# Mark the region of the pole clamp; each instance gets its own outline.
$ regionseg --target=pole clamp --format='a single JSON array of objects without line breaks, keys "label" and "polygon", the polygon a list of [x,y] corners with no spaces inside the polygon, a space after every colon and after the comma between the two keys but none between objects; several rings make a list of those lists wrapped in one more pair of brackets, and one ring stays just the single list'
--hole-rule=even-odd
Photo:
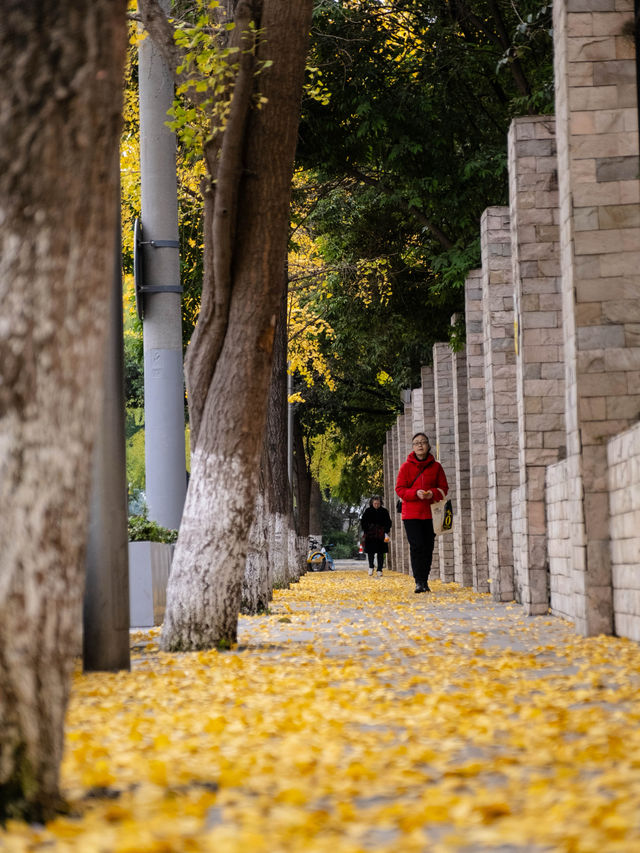
[{"label": "pole clamp", "polygon": [[158,285],[144,285],[143,251],[142,246],[149,246],[154,249],[165,248],[179,249],[179,240],[143,240],[142,224],[140,219],[136,218],[134,222],[134,238],[133,242],[134,254],[134,277],[136,310],[140,320],[144,320],[144,295],[155,293],[182,293],[183,289],[180,284]]}]

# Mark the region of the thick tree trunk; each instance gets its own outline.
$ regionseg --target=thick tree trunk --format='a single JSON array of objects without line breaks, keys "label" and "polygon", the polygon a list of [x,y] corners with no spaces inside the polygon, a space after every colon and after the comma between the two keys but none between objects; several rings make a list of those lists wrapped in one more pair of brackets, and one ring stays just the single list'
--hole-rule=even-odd
[{"label": "thick tree trunk", "polygon": [[273,64],[252,80],[252,98],[257,90],[268,100],[261,109],[242,114],[247,106],[246,81],[256,68],[245,68],[243,58],[234,90],[218,161],[208,161],[215,178],[212,216],[206,216],[205,229],[211,229],[212,262],[205,266],[202,310],[186,365],[190,402],[196,429],[191,478],[169,584],[162,644],[165,649],[193,649],[235,643],[249,531],[258,484],[257,474],[263,443],[276,321],[280,308],[287,247],[290,190],[312,0],[263,0],[262,4],[239,1],[236,8],[241,38],[249,14],[262,34],[255,62],[270,60]]},{"label": "thick tree trunk", "polygon": [[299,580],[300,570],[298,564],[290,559],[290,542],[289,531],[293,524],[287,460],[287,314],[287,286],[283,290],[274,344],[272,372],[267,410],[267,418],[261,467],[265,486],[257,500],[249,538],[249,547],[242,591],[242,612],[252,614],[265,611],[272,597],[272,588],[287,588],[290,583]]},{"label": "thick tree trunk", "polygon": [[296,499],[296,511],[297,531],[299,536],[307,540],[310,533],[310,509],[311,487],[311,475],[308,467],[301,428],[297,418],[294,418],[294,480],[296,487],[295,495]]},{"label": "thick tree trunk", "polygon": [[289,572],[289,544],[288,529],[292,522],[289,510],[290,500],[287,466],[287,343],[286,320],[287,290],[285,285],[283,291],[274,344],[273,359],[261,469],[261,490],[257,500],[249,536],[249,547],[243,584],[241,609],[243,613],[253,614],[264,611],[271,600],[273,587],[286,588],[294,577]]},{"label": "thick tree trunk", "polygon": [[270,572],[274,586],[285,588],[299,577],[299,568],[289,560],[289,530],[293,525],[291,491],[288,474],[288,414],[287,391],[287,290],[286,283],[283,292],[276,332],[273,369],[271,382],[265,438],[266,449],[269,460],[269,502],[270,514],[269,523],[270,537],[269,556]]},{"label": "thick tree trunk", "polygon": [[291,493],[288,478],[287,438],[288,424],[287,380],[287,288],[285,275],[285,283],[283,288],[274,344],[273,366],[269,397],[265,439],[267,451],[270,462],[271,476],[269,486],[271,508],[273,512],[279,515],[289,515],[291,511]]},{"label": "thick tree trunk", "polygon": [[253,615],[266,611],[271,597],[270,546],[270,518],[264,493],[262,490],[257,497],[254,510],[253,520],[249,531],[248,548],[242,587],[241,613]]},{"label": "thick tree trunk", "polygon": [[321,514],[322,496],[320,487],[316,479],[311,479],[310,498],[309,521],[309,532],[311,536],[318,538],[322,536],[322,525]]},{"label": "thick tree trunk", "polygon": [[117,149],[120,124],[123,64],[127,38],[124,0],[8,0],[3,4],[0,31],[0,75],[3,81],[0,115],[0,305],[0,687],[0,819],[12,814],[41,819],[51,815],[59,804],[58,781],[63,742],[63,726],[74,654],[79,650],[92,450],[101,398],[102,357],[112,283],[117,179]]}]

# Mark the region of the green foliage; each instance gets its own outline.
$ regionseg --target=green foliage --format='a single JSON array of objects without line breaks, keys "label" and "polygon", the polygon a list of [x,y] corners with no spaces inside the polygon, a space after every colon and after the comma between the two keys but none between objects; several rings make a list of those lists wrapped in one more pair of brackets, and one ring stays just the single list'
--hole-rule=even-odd
[{"label": "green foliage", "polygon": [[357,550],[359,523],[359,513],[358,509],[325,492],[321,506],[321,518],[323,542],[334,544],[331,553],[334,558],[349,558],[355,556]]},{"label": "green foliage", "polygon": [[[318,342],[335,387],[329,388],[320,375],[309,389],[299,376],[294,387],[305,402],[298,404],[298,416],[307,435],[314,436],[337,430],[342,457],[340,480],[331,493],[348,502],[380,488],[382,445],[399,409],[402,389],[419,386],[421,366],[431,364],[433,343],[449,340],[458,350],[464,343],[464,322],[451,326],[451,315],[463,315],[465,277],[480,264],[479,221],[485,207],[507,203],[506,141],[510,119],[524,111],[548,112],[552,87],[552,58],[548,4],[541,8],[538,0],[460,0],[454,4],[441,0],[334,0],[316,3],[312,36],[308,96],[304,98],[297,166],[308,171],[294,192],[295,227],[306,229],[327,271],[299,298],[311,316],[321,316],[331,332]],[[322,82],[323,98],[312,96],[318,73]]]},{"label": "green foliage", "polygon": [[357,553],[358,547],[358,540],[356,530],[331,530],[323,531],[323,542],[332,543],[334,547],[331,548],[331,554],[334,559],[346,559],[354,557]]},{"label": "green foliage", "polygon": [[125,421],[127,482],[131,491],[145,489],[145,448],[144,409],[127,409]]},{"label": "green foliage", "polygon": [[165,528],[155,522],[150,520],[144,516],[130,516],[128,520],[128,531],[129,541],[137,542],[140,541],[148,541],[164,543],[175,543],[178,535],[178,531]]},{"label": "green foliage", "polygon": [[137,316],[126,310],[125,304],[124,327],[124,366],[125,404],[128,408],[137,409],[144,408],[144,362],[142,328]]},{"label": "green foliage", "polygon": [[[183,50],[183,60],[177,71],[184,79],[176,90],[176,98],[169,114],[171,120],[168,124],[178,137],[185,156],[189,161],[198,162],[203,158],[205,147],[224,131],[227,123],[233,89],[242,53],[255,54],[263,34],[251,20],[247,31],[243,33],[243,48],[225,43],[224,35],[235,28],[235,22],[224,21],[221,3],[197,1],[188,19],[176,23],[175,42]],[[257,62],[253,73],[258,75],[271,65],[271,61]],[[266,100],[258,94],[255,98],[255,106],[259,108]]]}]

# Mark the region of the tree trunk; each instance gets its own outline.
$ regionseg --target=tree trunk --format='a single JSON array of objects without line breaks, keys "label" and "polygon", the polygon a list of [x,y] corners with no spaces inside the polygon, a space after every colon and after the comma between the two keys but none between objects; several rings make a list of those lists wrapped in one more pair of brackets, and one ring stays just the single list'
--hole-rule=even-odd
[{"label": "tree trunk", "polygon": [[309,531],[310,535],[316,538],[321,538],[322,534],[321,508],[322,502],[322,496],[319,484],[315,479],[311,479],[310,498],[309,521]]},{"label": "tree trunk", "polygon": [[285,283],[276,331],[273,368],[269,399],[265,439],[270,469],[269,490],[269,518],[270,540],[269,559],[272,584],[280,588],[285,588],[299,577],[300,569],[289,560],[289,530],[293,525],[291,492],[288,473],[288,414],[287,389],[287,288]]},{"label": "tree trunk", "polygon": [[299,536],[307,540],[310,533],[310,511],[311,477],[305,451],[301,427],[298,418],[294,416],[294,479],[296,486],[296,509],[297,531]]},{"label": "tree trunk", "polygon": [[[261,4],[239,0],[235,7],[238,38],[243,42],[250,18],[262,33],[255,57],[243,51],[219,154],[208,151],[208,167],[216,182],[212,183],[212,202],[205,210],[205,226],[211,237],[211,252],[205,256],[202,307],[187,359],[187,380],[195,442],[190,483],[169,583],[162,647],[175,650],[225,646],[235,642],[249,531],[257,489],[271,371],[275,327],[280,308],[287,247],[290,190],[312,1],[263,0]],[[267,101],[260,110],[248,111],[257,90]],[[254,69],[266,60],[274,63],[256,77]]]},{"label": "tree trunk", "polygon": [[270,501],[273,512],[280,515],[291,515],[291,492],[288,477],[287,439],[288,425],[287,376],[287,284],[285,275],[285,283],[283,288],[274,344],[273,368],[270,388],[265,438],[271,471],[270,486]]},{"label": "tree trunk", "polygon": [[258,496],[249,537],[249,547],[243,583],[241,612],[247,614],[263,612],[268,606],[274,588],[287,588],[291,582],[299,579],[300,568],[289,560],[289,530],[292,525],[291,504],[287,465],[287,286],[283,290],[274,344],[273,359],[262,460],[264,487]]},{"label": "tree trunk", "polygon": [[11,814],[41,820],[50,816],[60,804],[58,785],[64,722],[74,656],[79,651],[92,452],[101,400],[102,357],[113,278],[118,139],[120,127],[123,65],[127,39],[124,0],[8,0],[3,5],[0,33],[0,72],[3,82],[0,115],[0,305],[0,550],[2,565],[0,596],[0,821]]},{"label": "tree trunk", "polygon": [[270,537],[269,522],[270,518],[264,491],[260,491],[256,499],[252,523],[250,527],[248,541],[248,549],[242,587],[241,610],[243,614],[254,615],[266,611],[270,600],[272,587],[270,573]]}]

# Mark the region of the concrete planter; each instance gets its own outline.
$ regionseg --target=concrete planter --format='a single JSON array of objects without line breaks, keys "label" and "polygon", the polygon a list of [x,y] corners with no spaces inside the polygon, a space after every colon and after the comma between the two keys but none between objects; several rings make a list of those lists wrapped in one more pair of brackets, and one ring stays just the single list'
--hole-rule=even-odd
[{"label": "concrete planter", "polygon": [[130,608],[130,627],[135,628],[152,627],[162,624],[166,605],[166,591],[174,548],[173,544],[144,541],[139,542],[129,542],[128,548],[129,562]]}]

